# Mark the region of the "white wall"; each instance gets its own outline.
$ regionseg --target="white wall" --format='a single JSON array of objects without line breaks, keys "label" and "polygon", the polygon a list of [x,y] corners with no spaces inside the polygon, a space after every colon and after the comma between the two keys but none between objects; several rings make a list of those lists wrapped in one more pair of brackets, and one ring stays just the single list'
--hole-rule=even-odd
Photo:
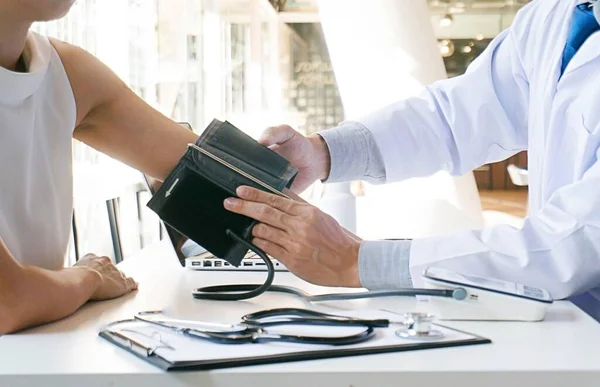
[{"label": "white wall", "polygon": [[[345,110],[349,119],[356,118],[401,99],[416,95],[427,85],[446,76],[443,63],[431,23],[429,10],[425,0],[398,1],[394,0],[318,0],[320,16]],[[381,186],[367,186],[365,197],[358,201],[358,235],[369,239],[429,236],[482,226],[481,207],[476,186],[472,173],[456,179],[445,173],[440,172],[434,176]]]}]

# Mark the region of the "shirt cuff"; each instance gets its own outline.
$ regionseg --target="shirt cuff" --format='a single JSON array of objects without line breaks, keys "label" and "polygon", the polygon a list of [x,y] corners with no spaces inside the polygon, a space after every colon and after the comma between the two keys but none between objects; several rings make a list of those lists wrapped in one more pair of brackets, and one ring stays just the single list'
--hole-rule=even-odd
[{"label": "shirt cuff", "polygon": [[360,247],[358,261],[360,282],[363,287],[372,290],[384,290],[404,288],[413,288],[409,267],[411,240],[383,240],[381,241],[363,241]]},{"label": "shirt cuff", "polygon": [[380,151],[370,131],[363,125],[357,122],[346,122],[335,128],[317,132],[324,140],[327,145],[330,155],[330,170],[328,178],[323,182],[328,183],[332,183],[356,180],[365,180],[374,183],[385,183],[385,168]]}]

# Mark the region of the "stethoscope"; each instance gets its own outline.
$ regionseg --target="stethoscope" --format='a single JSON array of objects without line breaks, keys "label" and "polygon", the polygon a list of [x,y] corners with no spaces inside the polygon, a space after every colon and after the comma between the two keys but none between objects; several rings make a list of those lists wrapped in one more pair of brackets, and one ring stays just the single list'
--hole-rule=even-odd
[{"label": "stethoscope", "polygon": [[267,292],[274,292],[290,294],[298,297],[308,302],[317,302],[351,300],[381,297],[400,296],[430,296],[450,298],[457,300],[464,300],[467,296],[466,290],[462,288],[448,289],[433,289],[411,288],[388,290],[362,292],[348,293],[334,293],[315,295],[311,295],[299,289],[290,286],[272,285],[274,279],[275,271],[273,264],[271,260],[264,251],[239,236],[235,233],[228,229],[225,233],[237,242],[243,245],[258,255],[265,262],[267,269],[267,279],[262,285],[254,284],[237,284],[210,286],[198,288],[193,291],[193,297],[197,299],[234,301],[247,299],[255,297]]},{"label": "stethoscope", "polygon": [[[320,345],[340,346],[358,344],[372,339],[375,335],[375,329],[400,326],[394,333],[401,338],[415,340],[435,340],[444,337],[441,332],[432,328],[433,315],[425,313],[411,313],[401,314],[404,318],[398,321],[386,319],[367,319],[341,316],[312,310],[296,308],[279,308],[260,311],[244,315],[239,323],[227,324],[189,320],[174,319],[164,316],[162,311],[146,311],[137,313],[133,319],[115,322],[109,326],[130,322],[141,321],[191,338],[204,340],[219,344],[243,344],[277,342]],[[288,325],[321,326],[320,333],[325,333],[328,327],[352,327],[363,328],[359,332],[342,336],[314,336],[303,334],[279,333],[270,329]],[[133,328],[124,328],[121,332],[131,331],[143,335],[140,331]],[[155,332],[151,335],[160,337],[160,332]]]}]

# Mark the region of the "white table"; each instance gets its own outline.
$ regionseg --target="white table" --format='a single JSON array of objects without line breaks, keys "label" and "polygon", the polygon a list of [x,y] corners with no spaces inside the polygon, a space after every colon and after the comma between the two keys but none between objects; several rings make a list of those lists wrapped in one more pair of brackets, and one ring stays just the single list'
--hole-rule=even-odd
[{"label": "white table", "polygon": [[[72,316],[59,322],[9,336],[0,337],[0,386],[144,386],[259,386],[263,387],[412,386],[529,386],[600,386],[600,325],[569,303],[559,302],[552,306],[543,323],[511,323],[455,322],[445,324],[490,338],[494,343],[474,346],[268,365],[226,369],[206,372],[164,372],[97,336],[99,325],[118,319],[130,317],[137,311],[166,308],[173,315],[206,319],[237,318],[246,313],[260,309],[284,306],[305,306],[291,295],[266,294],[252,300],[237,302],[202,301],[193,299],[189,290],[202,285],[234,282],[263,281],[264,273],[246,273],[189,272],[180,267],[163,242],[123,262],[120,267],[140,282],[139,292],[115,300],[89,304]],[[361,300],[336,304],[341,307],[372,307],[409,311],[416,307],[412,298],[388,298],[374,301]],[[286,273],[276,273],[276,282],[303,287],[310,291],[322,291]]]}]

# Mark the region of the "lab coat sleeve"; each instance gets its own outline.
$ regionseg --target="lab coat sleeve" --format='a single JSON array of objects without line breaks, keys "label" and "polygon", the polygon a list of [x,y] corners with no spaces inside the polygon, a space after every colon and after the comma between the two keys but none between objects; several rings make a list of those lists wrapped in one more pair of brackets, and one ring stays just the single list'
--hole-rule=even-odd
[{"label": "lab coat sleeve", "polygon": [[485,51],[473,62],[464,75],[436,82],[425,89],[420,96],[397,102],[357,120],[371,132],[384,160],[387,183],[408,178],[426,176],[444,169],[454,175],[462,175],[484,164],[505,159],[527,147],[527,124],[529,89],[527,70],[523,65],[522,54],[527,45],[528,25],[531,11],[520,15],[510,29],[503,32],[493,40]]},{"label": "lab coat sleeve", "polygon": [[[561,299],[584,292],[600,285],[600,162],[596,161],[579,182],[558,189],[539,211],[526,218],[522,230],[503,225],[478,231],[469,231],[453,235],[412,240],[409,265],[414,286],[418,287],[422,285],[421,273],[429,266],[441,267],[458,272],[516,282],[548,290],[555,299]],[[596,159],[600,158],[600,151],[596,151]]]}]

